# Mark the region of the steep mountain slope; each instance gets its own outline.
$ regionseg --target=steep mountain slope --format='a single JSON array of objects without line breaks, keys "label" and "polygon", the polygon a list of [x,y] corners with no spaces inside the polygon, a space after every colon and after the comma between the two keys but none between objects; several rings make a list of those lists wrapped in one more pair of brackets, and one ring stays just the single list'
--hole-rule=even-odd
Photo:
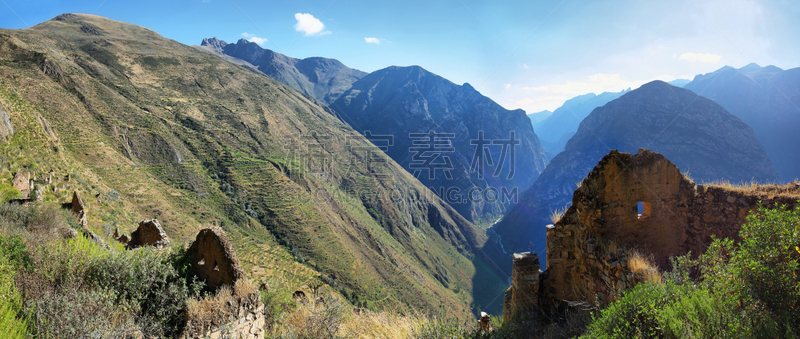
[{"label": "steep mountain slope", "polygon": [[[387,154],[410,172],[415,173],[427,187],[432,187],[464,216],[469,220],[483,222],[492,221],[502,214],[509,199],[503,199],[503,192],[522,191],[530,185],[544,168],[546,162],[543,150],[528,118],[522,110],[506,110],[468,85],[459,86],[418,66],[405,67],[390,67],[373,72],[356,82],[330,106],[353,128],[363,133],[394,136],[394,146],[387,148]],[[430,136],[431,131],[442,135]],[[509,146],[512,142],[516,144],[512,150]],[[497,199],[497,191],[502,196]]]},{"label": "steep mountain slope", "polygon": [[789,181],[800,177],[800,152],[797,147],[800,143],[800,72],[800,68],[784,70],[774,66],[761,67],[756,64],[750,64],[739,69],[727,66],[711,73],[697,76],[685,87],[705,97],[712,99],[753,128],[755,134],[770,156],[781,181]]},{"label": "steep mountain slope", "polygon": [[479,251],[485,239],[483,233],[346,124],[287,86],[202,51],[162,37],[144,28],[91,15],[65,14],[25,30],[0,30],[0,102],[15,132],[0,147],[6,181],[13,170],[45,171],[51,167],[67,186],[49,186],[65,199],[77,189],[89,205],[89,224],[99,235],[118,227],[128,232],[144,217],[157,217],[176,245],[186,241],[204,226],[221,225],[229,235],[249,278],[259,281],[270,280],[284,289],[297,288],[320,278],[349,298],[373,308],[389,307],[400,310],[448,311],[465,319],[469,315]]},{"label": "steep mountain slope", "polygon": [[521,197],[520,203],[513,208],[492,228],[501,238],[506,251],[534,250],[543,254],[545,247],[545,226],[550,223],[550,213],[567,205],[575,188],[609,150],[616,149],[622,152],[636,153],[639,148],[646,148],[661,153],[676,164],[683,171],[690,172],[693,179],[699,183],[723,179],[735,182],[757,180],[762,182],[774,180],[775,172],[764,149],[754,136],[751,128],[717,104],[690,91],[655,80],[596,109],[582,121],[577,132],[567,143],[565,151],[556,156],[537,180]]},{"label": "steep mountain slope", "polygon": [[210,51],[228,58],[232,56],[234,62],[243,61],[255,67],[260,71],[278,81],[319,100],[327,105],[331,103],[354,82],[368,74],[348,67],[337,60],[318,57],[299,59],[293,58],[261,47],[256,43],[241,39],[236,44],[230,44],[215,38],[203,39],[201,46],[204,50]]},{"label": "steep mountain slope", "polygon": [[592,110],[627,93],[630,89],[619,92],[604,92],[598,95],[590,93],[576,97],[566,101],[562,106],[557,109],[547,118],[537,123],[533,123],[534,128],[542,143],[546,150],[553,156],[561,152],[569,139],[575,134],[581,121],[592,112]]}]

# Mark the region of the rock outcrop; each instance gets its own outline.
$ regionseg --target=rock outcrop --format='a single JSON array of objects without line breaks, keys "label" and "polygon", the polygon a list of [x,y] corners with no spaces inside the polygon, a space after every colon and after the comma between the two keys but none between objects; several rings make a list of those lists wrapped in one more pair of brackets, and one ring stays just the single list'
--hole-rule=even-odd
[{"label": "rock outcrop", "polygon": [[[634,155],[613,150],[600,161],[574,192],[571,206],[555,224],[547,226],[547,268],[539,281],[538,307],[549,309],[563,302],[574,304],[605,305],[614,301],[621,292],[644,280],[641,273],[633,271],[629,264],[633,258],[631,249],[636,249],[646,256],[652,256],[659,269],[668,269],[668,257],[687,254],[690,250],[695,257],[703,252],[712,241],[712,237],[738,239],[738,233],[748,214],[757,208],[760,201],[766,207],[785,205],[792,209],[800,195],[800,186],[794,183],[782,186],[773,185],[736,189],[714,186],[697,185],[681,173],[678,167],[661,154],[642,149]],[[524,255],[514,254],[513,277],[525,276],[530,270],[517,263]],[[512,312],[520,305],[507,302],[505,313]],[[515,294],[519,284],[516,280],[510,290]]]},{"label": "rock outcrop", "polygon": [[14,131],[13,126],[10,121],[8,113],[0,102],[0,119],[3,123],[0,123],[0,140],[6,141],[13,135]]},{"label": "rock outcrop", "polygon": [[189,255],[191,256],[192,268],[194,272],[201,280],[205,281],[207,286],[211,288],[216,288],[223,285],[228,285],[232,286],[240,279],[244,278],[244,272],[235,253],[222,228],[218,227],[212,227],[201,230],[198,234],[195,241],[189,248]]},{"label": "rock outcrop", "polygon": [[170,242],[167,235],[164,231],[157,219],[145,219],[140,222],[138,229],[131,233],[131,237],[127,244],[128,249],[132,249],[144,246],[152,246],[160,249],[169,246]]}]

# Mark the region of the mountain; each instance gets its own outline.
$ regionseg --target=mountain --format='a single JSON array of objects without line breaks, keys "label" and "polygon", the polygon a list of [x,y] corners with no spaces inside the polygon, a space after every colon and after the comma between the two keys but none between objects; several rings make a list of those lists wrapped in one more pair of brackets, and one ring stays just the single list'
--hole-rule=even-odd
[{"label": "mountain", "polygon": [[356,82],[330,106],[351,126],[358,131],[375,135],[394,136],[394,145],[386,150],[387,154],[419,179],[425,185],[432,188],[469,220],[483,223],[491,221],[502,215],[507,205],[514,202],[513,196],[530,186],[546,165],[544,152],[525,112],[521,110],[507,110],[481,94],[468,84],[459,86],[418,66],[400,67],[393,66],[373,72]]},{"label": "mountain", "polygon": [[590,93],[567,100],[562,106],[557,109],[548,117],[537,123],[533,123],[534,129],[539,137],[542,144],[551,156],[548,160],[563,150],[564,146],[578,128],[581,121],[594,109],[627,93],[630,89],[619,92],[604,92],[598,95]]},{"label": "mountain", "polygon": [[85,198],[88,226],[109,243],[115,227],[128,234],[141,219],[157,217],[176,248],[194,238],[200,228],[217,225],[225,230],[250,281],[266,281],[289,291],[323,281],[355,303],[374,309],[389,308],[400,312],[445,310],[461,318],[470,318],[470,304],[480,304],[478,296],[489,281],[504,281],[481,270],[485,265],[479,250],[487,236],[353,129],[294,89],[206,52],[164,38],[146,28],[85,14],[63,14],[49,21],[21,30],[0,30],[0,108],[9,132],[0,143],[0,175],[10,182],[14,173],[29,171],[42,178],[52,169],[53,184],[36,184],[50,203],[70,201],[73,190]]},{"label": "mountain", "polygon": [[751,128],[713,101],[700,96],[688,90],[672,86],[660,81],[654,81],[628,93],[596,109],[582,121],[578,130],[566,145],[565,151],[556,156],[532,186],[521,195],[520,203],[511,209],[492,229],[500,238],[506,252],[534,250],[541,254],[545,251],[545,226],[552,223],[549,216],[554,211],[568,205],[576,188],[603,156],[613,149],[623,152],[636,153],[639,148],[646,148],[664,155],[699,183],[720,180],[735,182],[755,180],[766,182],[774,179],[776,175],[770,160],[763,147],[755,137]]},{"label": "mountain", "polygon": [[670,85],[678,87],[684,87],[689,83],[692,81],[688,79],[676,79],[672,81],[669,81],[668,84],[671,84]]},{"label": "mountain", "polygon": [[234,44],[230,44],[216,38],[203,39],[199,48],[220,55],[230,61],[246,65],[251,65],[268,76],[316,99],[327,105],[331,103],[354,82],[368,74],[355,69],[349,68],[337,60],[319,57],[313,57],[302,59],[292,58],[268,49],[261,48],[258,44],[242,39]]},{"label": "mountain", "polygon": [[774,66],[763,67],[752,63],[739,69],[727,66],[711,73],[696,76],[685,88],[713,100],[752,127],[757,138],[764,146],[778,172],[780,181],[790,181],[800,177],[800,151],[796,148],[800,143],[800,74],[800,68],[784,70]]},{"label": "mountain", "polygon": [[534,126],[538,123],[545,119],[553,114],[553,112],[548,110],[544,110],[539,112],[527,114],[527,115],[531,120],[532,124],[534,124]]}]

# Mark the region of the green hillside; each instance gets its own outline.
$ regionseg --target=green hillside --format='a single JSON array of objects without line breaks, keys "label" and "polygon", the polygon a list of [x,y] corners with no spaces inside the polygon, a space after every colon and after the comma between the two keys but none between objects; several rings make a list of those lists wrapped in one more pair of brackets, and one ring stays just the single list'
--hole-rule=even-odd
[{"label": "green hillside", "polygon": [[[433,313],[446,311],[461,318],[468,317],[474,294],[475,265],[486,236],[346,124],[293,89],[203,51],[166,39],[147,29],[95,16],[67,14],[24,30],[0,30],[0,103],[8,113],[14,132],[0,147],[3,177],[7,183],[20,169],[42,174],[53,168],[57,180],[44,188],[44,199],[67,202],[74,189],[81,193],[88,206],[89,226],[104,237],[117,228],[130,233],[140,219],[158,217],[175,244],[187,242],[203,227],[220,224],[228,233],[250,278],[255,281],[270,280],[286,289],[298,289],[313,281],[324,280],[354,302],[378,309],[406,310],[412,308]],[[291,150],[304,151],[295,157]]]}]

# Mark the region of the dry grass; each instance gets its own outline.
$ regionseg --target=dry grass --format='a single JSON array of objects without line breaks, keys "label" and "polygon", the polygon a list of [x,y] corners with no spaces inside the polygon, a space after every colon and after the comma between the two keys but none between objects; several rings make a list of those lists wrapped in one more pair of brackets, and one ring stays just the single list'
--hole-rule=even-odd
[{"label": "dry grass", "polygon": [[643,278],[643,281],[648,281],[660,284],[663,282],[662,276],[654,262],[652,256],[646,256],[637,250],[633,250],[629,252],[628,264],[630,269],[636,275]]},{"label": "dry grass", "polygon": [[191,327],[191,331],[195,333],[201,333],[213,327],[220,326],[237,319],[240,302],[241,300],[253,297],[253,292],[258,293],[256,286],[246,279],[239,279],[232,289],[229,285],[225,285],[212,295],[207,295],[201,298],[192,298],[188,300],[187,305],[186,318]]},{"label": "dry grass", "polygon": [[721,188],[730,191],[742,193],[748,195],[755,195],[764,196],[770,198],[779,197],[800,198],[800,186],[797,185],[798,181],[791,182],[785,185],[771,184],[760,184],[754,180],[749,182],[743,182],[738,184],[734,184],[726,180],[722,181],[716,181],[703,184],[709,187]]},{"label": "dry grass", "polygon": [[553,224],[555,224],[559,221],[560,221],[563,216],[568,208],[569,207],[565,206],[564,207],[554,210],[550,213],[550,220],[551,220]]},{"label": "dry grass", "polygon": [[429,317],[402,315],[392,311],[375,312],[361,309],[357,310],[336,294],[321,292],[318,296],[308,292],[309,302],[305,303],[298,302],[295,308],[283,316],[272,328],[267,331],[266,338],[363,338],[367,339],[412,338],[415,330],[430,322]]}]

